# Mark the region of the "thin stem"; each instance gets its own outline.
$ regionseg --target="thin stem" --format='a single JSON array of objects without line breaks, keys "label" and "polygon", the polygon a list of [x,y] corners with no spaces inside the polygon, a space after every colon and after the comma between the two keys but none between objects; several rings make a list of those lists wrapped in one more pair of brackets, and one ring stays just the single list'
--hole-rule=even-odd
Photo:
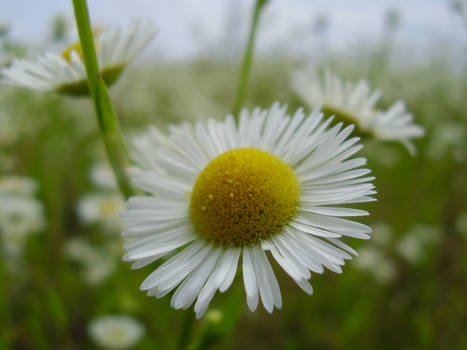
[{"label": "thin stem", "polygon": [[254,9],[247,46],[246,46],[242,64],[239,77],[236,99],[233,111],[234,115],[238,122],[239,113],[242,107],[245,99],[248,82],[249,77],[254,54],[254,46],[258,23],[261,12],[264,6],[268,0],[256,0],[256,4]]},{"label": "thin stem", "polygon": [[3,257],[6,254],[0,246],[0,253],[2,258],[0,260],[0,283],[4,286],[0,292],[0,321],[4,326],[0,332],[0,349],[8,348],[9,342],[9,336],[8,332],[10,319],[9,318],[9,312],[8,293],[9,291],[7,287],[8,285],[7,274],[5,270],[5,259]]},{"label": "thin stem", "polygon": [[135,193],[132,188],[125,172],[127,149],[120,128],[119,123],[109,96],[107,88],[99,70],[93,35],[90,23],[86,0],[73,0],[73,5],[87,74],[89,89],[93,101],[101,133],[105,146],[107,154],[118,183],[120,190],[126,199]]},{"label": "thin stem", "polygon": [[177,348],[179,350],[186,350],[190,342],[190,340],[192,336],[194,325],[194,316],[191,312],[185,311],[180,337],[179,336]]}]

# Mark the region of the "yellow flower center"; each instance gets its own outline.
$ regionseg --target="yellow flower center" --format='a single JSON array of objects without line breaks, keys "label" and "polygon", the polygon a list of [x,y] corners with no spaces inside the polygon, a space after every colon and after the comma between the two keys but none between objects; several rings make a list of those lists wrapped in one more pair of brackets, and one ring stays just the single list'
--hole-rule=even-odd
[{"label": "yellow flower center", "polygon": [[299,183],[293,171],[287,164],[277,157],[267,152],[251,148],[242,148],[225,152],[211,161],[198,177],[194,186],[190,204],[190,217],[197,233],[207,240],[222,246],[240,246],[253,245],[278,233],[285,224],[295,215],[299,198]]},{"label": "yellow flower center", "polygon": [[102,202],[101,202],[99,207],[100,211],[100,213],[104,216],[117,216],[119,211],[120,211],[121,207],[120,203],[117,200],[113,199],[107,199]]},{"label": "yellow flower center", "polygon": [[[89,89],[87,79],[84,77],[75,81],[67,82],[59,86],[56,90],[58,92],[66,95],[77,96],[89,96]],[[108,66],[100,67],[100,74],[107,85],[107,86],[111,86],[117,81],[125,67],[124,62]],[[62,56],[67,62],[71,63],[71,56],[73,51],[75,51],[84,63],[84,58],[81,44],[79,41],[67,47],[63,52]],[[93,37],[96,39],[103,31],[100,27],[93,30]],[[99,53],[99,44],[97,40],[94,40],[97,53]]]},{"label": "yellow flower center", "polygon": [[66,61],[71,62],[71,53],[74,51],[76,51],[82,60],[83,58],[83,56],[81,44],[79,41],[69,46],[63,51],[62,56]]},{"label": "yellow flower center", "polygon": [[[77,41],[77,42],[69,46],[63,51],[62,56],[65,60],[71,63],[71,52],[76,51],[82,60],[84,59],[83,55],[82,48],[80,41]],[[101,28],[97,28],[93,30],[93,37],[96,38],[102,33],[102,29]],[[96,50],[98,49],[97,44],[95,40]]]}]

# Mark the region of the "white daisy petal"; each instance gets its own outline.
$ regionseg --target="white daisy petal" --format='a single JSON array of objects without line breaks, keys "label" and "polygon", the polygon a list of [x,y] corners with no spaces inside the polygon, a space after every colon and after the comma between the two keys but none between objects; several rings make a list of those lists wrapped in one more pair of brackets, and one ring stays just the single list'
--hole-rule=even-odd
[{"label": "white daisy petal", "polygon": [[189,307],[193,303],[213,269],[222,250],[221,248],[212,249],[209,254],[205,259],[198,267],[198,268],[191,273],[188,278],[185,279],[174,294],[172,298],[171,305],[176,309],[182,308],[185,309]]},{"label": "white daisy petal", "polygon": [[233,248],[235,249],[230,249],[229,252],[231,252],[231,259],[230,266],[223,279],[219,287],[219,291],[222,293],[226,291],[229,288],[233,281],[237,270],[238,261],[241,253],[241,249],[239,248]]},{"label": "white daisy petal", "polygon": [[[202,289],[199,294],[195,305],[194,310],[196,313],[196,317],[199,319],[205,312],[216,291],[223,282],[226,275],[232,269],[236,270],[237,263],[234,263],[235,256],[238,261],[240,250],[235,248],[228,248],[219,258],[217,265]],[[233,280],[233,275],[230,279]]]},{"label": "white daisy petal", "polygon": [[275,276],[264,252],[260,247],[256,247],[252,249],[253,255],[253,263],[257,280],[258,287],[262,302],[266,310],[271,313],[275,304],[279,304],[279,308],[282,302],[281,300],[280,291]]},{"label": "white daisy petal", "polygon": [[255,270],[253,266],[252,257],[252,248],[246,247],[243,250],[243,277],[247,299],[247,303],[250,311],[255,311],[257,307],[259,298],[257,281],[256,278]]},{"label": "white daisy petal", "polygon": [[142,284],[140,288],[142,290],[146,290],[152,288],[159,283],[160,279],[165,273],[169,272],[173,269],[176,269],[183,264],[185,264],[198,252],[199,252],[204,245],[202,242],[193,242],[190,246],[186,248],[181,252],[177,254],[163,264],[149,275]]},{"label": "white daisy petal", "polygon": [[295,281],[307,294],[312,295],[314,291],[313,292],[313,288],[311,285],[308,281],[309,280],[302,279],[304,280],[295,280]]}]

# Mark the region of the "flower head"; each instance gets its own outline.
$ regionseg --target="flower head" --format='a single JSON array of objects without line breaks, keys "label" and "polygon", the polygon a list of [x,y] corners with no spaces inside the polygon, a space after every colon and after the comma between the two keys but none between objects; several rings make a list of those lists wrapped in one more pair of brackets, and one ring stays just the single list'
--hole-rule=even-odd
[{"label": "flower head", "polygon": [[25,243],[30,234],[43,230],[46,225],[42,203],[34,197],[6,194],[0,193],[0,245],[9,257],[16,257],[20,255],[23,249]]},{"label": "flower head", "polygon": [[306,118],[301,109],[292,116],[286,115],[286,107],[275,104],[268,110],[242,111],[238,127],[231,116],[221,123],[213,120],[193,126],[186,124],[173,128],[167,137],[154,128],[135,141],[134,158],[141,170],[133,179],[135,185],[151,195],[131,197],[122,215],[126,224],[123,236],[132,241],[125,245],[126,253],[123,260],[134,261],[134,268],[145,266],[178,249],[182,248],[148,276],[141,286],[151,296],[162,297],[178,286],[172,298],[172,307],[186,309],[196,300],[194,309],[198,318],[204,314],[216,291],[225,292],[231,284],[242,256],[243,276],[249,309],[255,311],[260,297],[266,310],[271,313],[274,307],[281,308],[282,302],[279,286],[267,256],[268,251],[284,270],[310,295],[313,291],[309,281],[310,271],[322,273],[325,267],[340,274],[342,265],[356,252],[340,240],[342,236],[367,239],[371,229],[364,225],[340,217],[368,215],[366,211],[342,207],[346,204],[372,201],[371,195],[375,193],[368,170],[361,168],[367,161],[363,158],[350,158],[363,147],[357,144],[359,137],[348,138],[354,126],[342,127],[342,122],[330,129],[331,118],[324,120],[318,108]]},{"label": "flower head", "polygon": [[30,177],[19,175],[11,174],[11,175],[0,176],[0,195],[7,195],[32,196],[37,192],[38,186],[37,181]]},{"label": "flower head", "polygon": [[292,74],[292,87],[300,98],[312,108],[322,105],[323,112],[328,115],[335,115],[338,120],[355,124],[357,133],[363,136],[371,136],[377,139],[388,141],[400,141],[412,154],[416,151],[411,139],[420,137],[424,135],[424,128],[414,123],[412,114],[407,111],[404,102],[400,101],[396,102],[386,110],[377,109],[376,105],[382,94],[379,90],[373,91],[366,80],[361,80],[356,83],[342,80],[338,75],[327,69],[322,77],[312,66],[302,70],[297,71]]},{"label": "flower head", "polygon": [[[81,46],[79,42],[70,46],[60,55],[52,53],[47,53],[33,61],[22,59],[17,59],[12,62],[11,67],[3,69],[0,72],[7,84],[19,86],[35,90],[46,91],[54,91],[70,95],[89,95],[85,65],[83,61]],[[101,75],[108,85],[112,85],[119,77],[128,64],[151,40],[155,34],[155,30],[152,24],[135,20],[125,32],[120,29],[99,31],[95,31],[97,57]]]},{"label": "flower head", "polygon": [[392,281],[395,277],[397,272],[396,267],[394,261],[386,256],[382,250],[377,247],[373,246],[368,246],[361,249],[359,253],[359,259],[355,262],[356,267],[371,274],[375,280],[383,284]]},{"label": "flower head", "polygon": [[111,350],[122,350],[131,348],[139,342],[144,334],[145,330],[144,326],[138,321],[128,316],[122,315],[108,315],[110,316],[101,317],[94,320],[89,324],[88,331],[91,338],[100,348]]},{"label": "flower head", "polygon": [[420,223],[416,223],[410,227],[408,232],[398,241],[395,247],[397,253],[408,262],[414,264],[418,263],[425,258],[428,247],[435,245],[440,241],[442,233],[438,227]]},{"label": "flower head", "polygon": [[115,272],[117,265],[114,257],[106,252],[97,248],[81,238],[72,238],[66,242],[64,252],[67,257],[81,264],[83,268],[81,276],[85,283],[92,286],[98,285],[102,283]]},{"label": "flower head", "polygon": [[117,230],[121,228],[121,220],[117,214],[123,209],[123,202],[120,195],[114,192],[104,192],[102,193],[92,193],[84,195],[78,202],[77,209],[78,215],[83,222],[87,224],[100,224],[109,231]]}]

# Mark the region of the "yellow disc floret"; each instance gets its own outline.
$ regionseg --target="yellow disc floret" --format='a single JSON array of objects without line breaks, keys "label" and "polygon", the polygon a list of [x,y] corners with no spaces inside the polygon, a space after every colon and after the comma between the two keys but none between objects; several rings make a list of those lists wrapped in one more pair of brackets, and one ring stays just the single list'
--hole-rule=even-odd
[{"label": "yellow disc floret", "polygon": [[[89,89],[86,77],[84,77],[75,81],[66,82],[58,87],[56,91],[67,95],[78,96],[82,96],[89,95]],[[114,62],[112,66],[106,66],[100,67],[100,75],[106,84],[110,86],[117,81],[125,67],[125,62],[116,63]],[[65,49],[62,54],[62,58],[71,63],[72,52],[76,52],[83,63],[84,61],[82,47],[80,42],[78,41]],[[103,31],[99,28],[93,30],[93,38],[97,38]],[[95,44],[96,52],[99,52],[99,43],[96,39],[94,43]]]},{"label": "yellow disc floret", "polygon": [[211,161],[198,177],[194,186],[190,204],[190,217],[197,233],[205,239],[221,246],[243,246],[252,245],[270,237],[279,232],[284,225],[295,215],[299,198],[299,183],[293,171],[287,164],[277,157],[267,152],[251,148],[242,148],[225,152]]},{"label": "yellow disc floret", "polygon": [[[71,62],[71,53],[75,50],[82,60],[83,60],[83,56],[82,47],[80,41],[77,42],[69,46],[63,51],[62,56],[66,61]],[[93,30],[93,37],[96,38],[102,33],[102,29],[101,28],[97,28]],[[98,44],[95,40],[95,46],[98,46]]]},{"label": "yellow disc floret", "polygon": [[66,61],[71,62],[71,53],[75,50],[83,61],[83,56],[81,44],[79,41],[75,43],[69,46],[63,51],[62,56]]}]

